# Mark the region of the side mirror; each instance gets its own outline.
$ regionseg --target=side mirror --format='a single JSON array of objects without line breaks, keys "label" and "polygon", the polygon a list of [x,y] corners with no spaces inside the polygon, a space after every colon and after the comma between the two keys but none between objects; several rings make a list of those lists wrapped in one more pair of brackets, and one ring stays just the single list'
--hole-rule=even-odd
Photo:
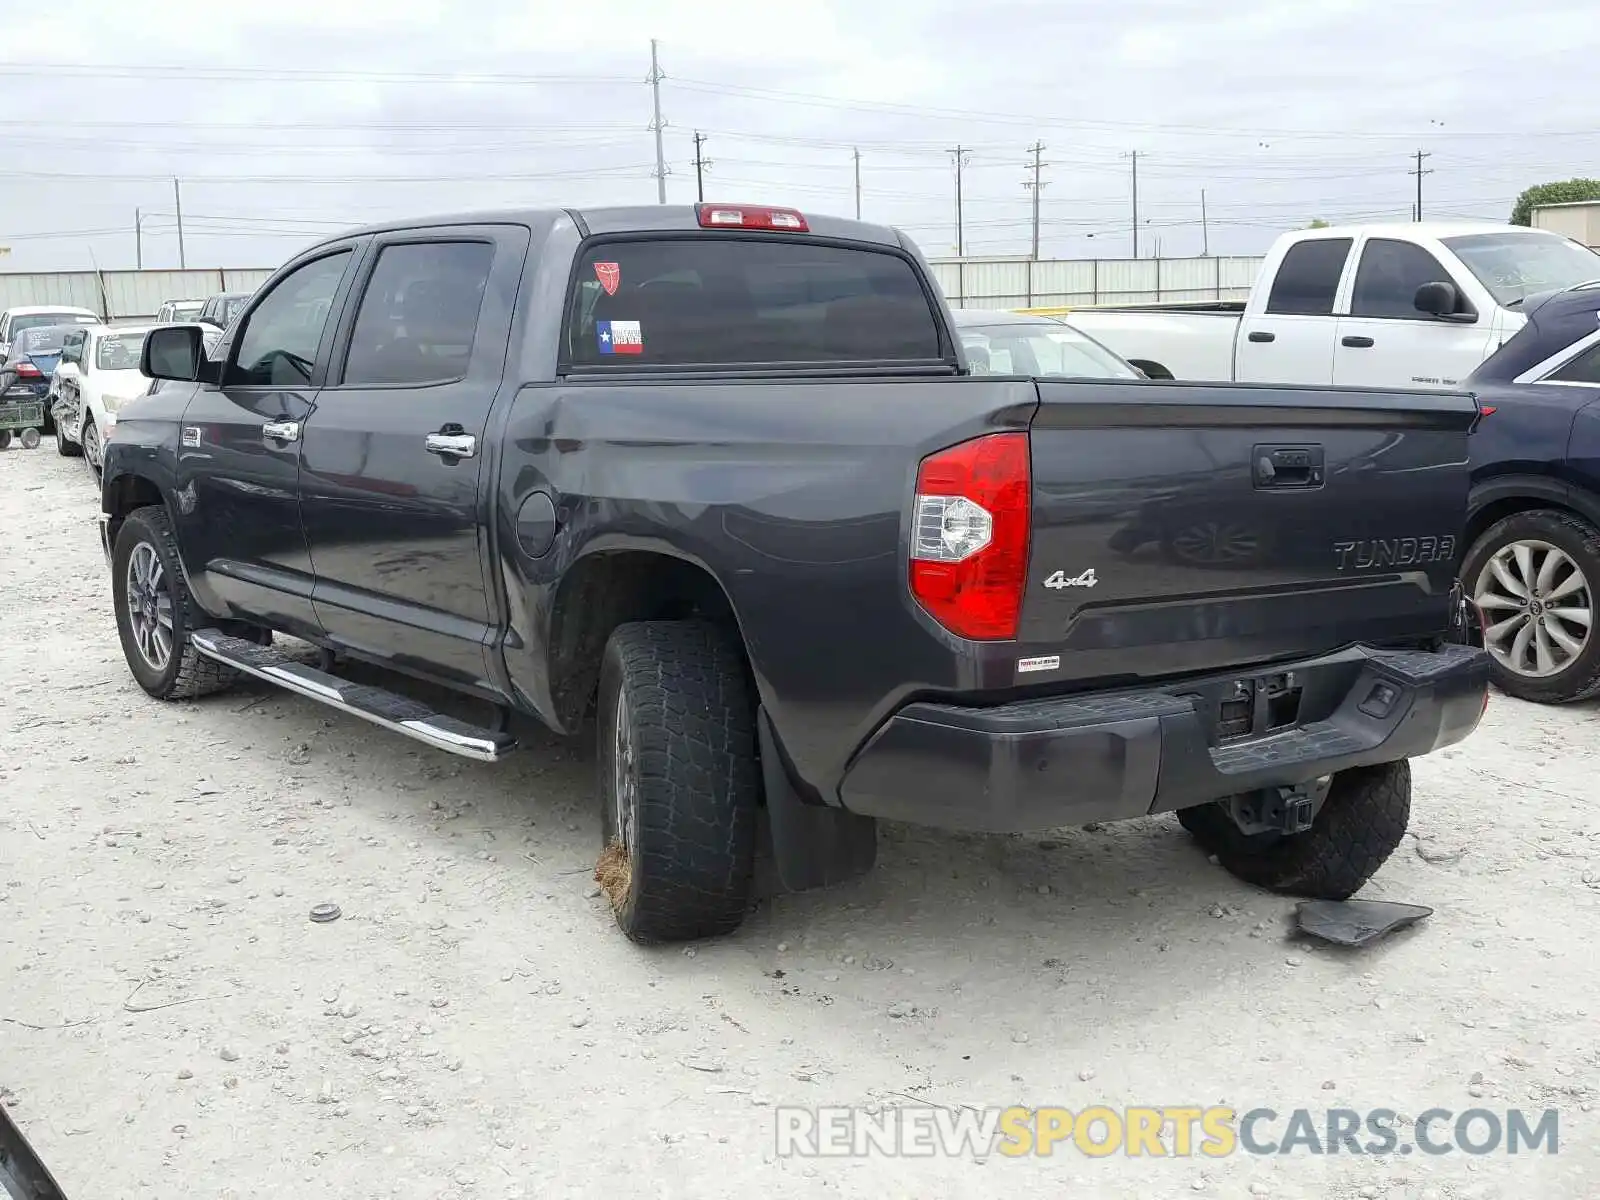
[{"label": "side mirror", "polygon": [[1422,284],[1414,294],[1414,306],[1417,311],[1442,319],[1456,319],[1471,318],[1472,314],[1459,312],[1461,297],[1459,290],[1452,282],[1439,281]]},{"label": "side mirror", "polygon": [[203,352],[201,331],[195,326],[163,326],[151,330],[145,339],[141,352],[140,369],[148,377],[154,380],[193,381],[198,378]]}]

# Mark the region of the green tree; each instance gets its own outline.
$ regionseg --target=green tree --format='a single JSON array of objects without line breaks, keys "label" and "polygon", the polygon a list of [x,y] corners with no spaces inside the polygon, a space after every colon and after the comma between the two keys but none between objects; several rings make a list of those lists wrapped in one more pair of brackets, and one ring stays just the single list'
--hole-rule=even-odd
[{"label": "green tree", "polygon": [[1315,218],[1304,228],[1311,229],[1324,229],[1330,227],[1330,222],[1320,218]]},{"label": "green tree", "polygon": [[1523,191],[1516,201],[1509,220],[1514,225],[1531,226],[1532,209],[1541,205],[1600,200],[1600,180],[1584,178],[1574,178],[1564,181],[1551,182],[1532,186]]}]

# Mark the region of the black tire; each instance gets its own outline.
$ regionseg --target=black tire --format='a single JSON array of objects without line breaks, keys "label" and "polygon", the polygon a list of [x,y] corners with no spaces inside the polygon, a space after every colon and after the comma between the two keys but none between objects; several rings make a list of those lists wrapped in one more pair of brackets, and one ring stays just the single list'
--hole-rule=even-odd
[{"label": "black tire", "polygon": [[59,457],[81,457],[83,453],[82,446],[66,439],[61,424],[57,423],[54,433],[56,447]]},{"label": "black tire", "polygon": [[1271,891],[1314,899],[1345,900],[1359,890],[1401,844],[1409,821],[1411,782],[1409,762],[1402,761],[1338,772],[1310,830],[1296,835],[1242,834],[1220,802],[1178,811],[1178,820],[1232,875]]},{"label": "black tire", "polygon": [[[126,518],[117,535],[112,562],[113,595],[118,632],[131,673],[148,695],[163,700],[190,699],[221,691],[236,681],[237,670],[199,655],[190,642],[190,632],[213,623],[195,604],[188,592],[169,515],[160,505],[138,509]],[[128,600],[130,590],[129,565],[141,547],[147,547],[161,567],[171,618],[170,651],[163,666],[152,663],[140,649]]]},{"label": "black tire", "polygon": [[[1586,600],[1591,628],[1585,648],[1559,671],[1539,678],[1514,671],[1499,655],[1491,654],[1493,683],[1507,694],[1534,703],[1557,704],[1587,699],[1600,692],[1600,589],[1600,531],[1583,519],[1560,510],[1537,509],[1517,513],[1494,524],[1477,539],[1464,558],[1461,575],[1468,592],[1476,598],[1493,556],[1507,545],[1521,541],[1539,541],[1555,546],[1570,558],[1587,579]],[[1485,628],[1496,623],[1497,611],[1486,608],[1483,613]]]},{"label": "black tire", "polygon": [[[738,642],[719,627],[699,620],[627,623],[614,630],[604,651],[598,694],[598,778],[603,807],[602,858],[596,874],[611,901],[618,925],[630,939],[644,944],[725,935],[741,925],[750,897],[761,783],[757,760],[753,690]],[[629,785],[619,797],[619,756]]]},{"label": "black tire", "polygon": [[99,453],[103,458],[104,444],[99,431],[91,415],[85,410],[80,425],[80,445],[85,451],[84,456],[91,470],[98,479],[101,473],[101,466],[95,463],[93,454],[89,452],[90,441],[93,437]]},{"label": "black tire", "polygon": [[12,432],[9,430],[0,430],[0,450],[4,450],[9,449],[12,443]]}]

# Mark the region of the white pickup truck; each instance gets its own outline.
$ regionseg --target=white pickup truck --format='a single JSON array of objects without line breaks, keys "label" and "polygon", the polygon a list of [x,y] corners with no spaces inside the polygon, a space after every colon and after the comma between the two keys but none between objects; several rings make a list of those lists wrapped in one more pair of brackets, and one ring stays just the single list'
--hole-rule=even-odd
[{"label": "white pickup truck", "polygon": [[1029,310],[1069,316],[1072,324],[1110,347],[1152,377],[1186,380],[1444,389],[1455,386],[1526,322],[1518,309],[1526,297],[1600,279],[1600,255],[1573,241],[1548,232],[1488,223],[1407,223],[1323,228],[1286,233],[1273,245],[1247,301]]}]

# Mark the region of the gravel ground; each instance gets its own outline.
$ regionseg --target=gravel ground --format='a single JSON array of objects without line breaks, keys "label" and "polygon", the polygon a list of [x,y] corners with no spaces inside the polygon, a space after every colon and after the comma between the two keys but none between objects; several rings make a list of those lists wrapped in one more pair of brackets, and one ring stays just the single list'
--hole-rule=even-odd
[{"label": "gravel ground", "polygon": [[[1596,706],[1542,710],[1497,697],[1472,741],[1417,763],[1413,833],[1365,894],[1436,905],[1432,919],[1364,952],[1338,952],[1289,937],[1290,902],[1246,888],[1207,861],[1170,817],[1026,838],[976,838],[889,827],[874,874],[826,893],[765,898],[737,936],[693,949],[640,950],[617,933],[590,877],[598,841],[591,748],[534,735],[529,752],[498,768],[448,758],[276,690],[246,686],[193,705],[159,705],[136,689],[118,648],[87,468],[45,446],[0,458],[0,786],[0,1095],[73,1200],[104,1197],[999,1196],[1041,1192],[1078,1197],[1593,1197],[1600,1194],[1600,958],[1584,949],[1600,909],[1600,823],[1594,805]],[[1125,1157],[796,1159],[774,1157],[774,1105],[1205,1105],[1294,1109],[1559,1108],[1559,1155]],[[312,924],[310,908],[335,902],[343,919]]]}]

